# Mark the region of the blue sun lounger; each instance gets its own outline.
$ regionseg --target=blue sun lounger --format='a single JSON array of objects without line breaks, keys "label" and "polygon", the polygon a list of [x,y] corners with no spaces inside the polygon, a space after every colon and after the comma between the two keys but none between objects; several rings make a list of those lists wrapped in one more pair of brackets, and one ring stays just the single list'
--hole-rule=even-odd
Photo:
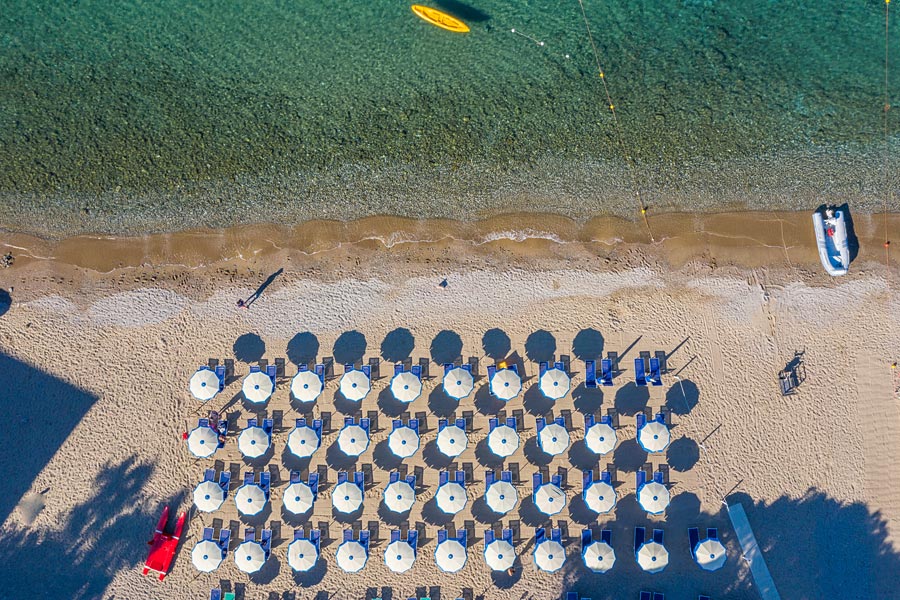
[{"label": "blue sun lounger", "polygon": [[661,375],[661,370],[660,363],[659,359],[654,357],[650,359],[650,368],[649,379],[650,383],[654,386],[662,386]]},{"label": "blue sun lounger", "polygon": [[486,547],[494,541],[495,541],[494,535],[492,530],[488,529],[486,529],[484,533],[484,543],[485,547]]},{"label": "blue sun lounger", "polygon": [[362,529],[359,533],[358,540],[365,549],[368,555],[369,550],[370,536],[370,531],[367,529]]},{"label": "blue sun lounger", "polygon": [[224,555],[228,551],[230,542],[231,530],[223,528],[220,531],[217,543]]},{"label": "blue sun lounger", "polygon": [[644,543],[646,534],[645,527],[635,527],[634,534],[634,552],[637,553],[640,548]]},{"label": "blue sun lounger", "polygon": [[594,360],[585,361],[585,388],[597,388],[596,373],[596,364]]},{"label": "blue sun lounger", "polygon": [[613,376],[612,361],[609,359],[601,359],[601,372],[600,383],[604,386],[613,386]]},{"label": "blue sun lounger", "polygon": [[643,359],[639,357],[634,359],[635,383],[639,386],[646,386],[647,384],[646,373]]},{"label": "blue sun lounger", "polygon": [[546,532],[545,528],[541,527],[535,529],[535,534],[534,536],[535,540],[535,547],[546,540]]},{"label": "blue sun lounger", "polygon": [[270,557],[271,551],[271,547],[272,529],[263,529],[261,533],[260,545],[261,545],[264,551],[266,558]]},{"label": "blue sun lounger", "polygon": [[418,530],[412,529],[407,532],[407,542],[413,550],[415,554],[417,550],[418,534]]},{"label": "blue sun lounger", "polygon": [[690,553],[692,558],[696,559],[695,550],[700,541],[699,532],[698,528],[694,527],[688,529],[689,539],[689,547]]},{"label": "blue sun lounger", "polygon": [[612,530],[608,529],[602,529],[601,532],[601,541],[612,547],[612,543],[611,539],[612,535]]},{"label": "blue sun lounger", "polygon": [[664,531],[660,529],[653,529],[653,533],[652,538],[654,542],[658,544],[663,545]]},{"label": "blue sun lounger", "polygon": [[593,542],[593,538],[591,529],[583,529],[581,536],[581,548],[583,553]]},{"label": "blue sun lounger", "polygon": [[539,377],[543,375],[549,368],[549,363],[545,361],[541,361],[540,363],[539,361]]}]

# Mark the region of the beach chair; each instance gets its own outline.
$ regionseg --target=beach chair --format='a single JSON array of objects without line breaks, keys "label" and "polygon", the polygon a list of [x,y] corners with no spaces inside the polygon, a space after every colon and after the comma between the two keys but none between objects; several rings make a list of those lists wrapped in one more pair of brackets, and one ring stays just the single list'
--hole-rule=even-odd
[{"label": "beach chair", "polygon": [[407,542],[412,548],[415,554],[416,553],[419,536],[419,533],[417,529],[412,529],[407,534]]},{"label": "beach chair", "polygon": [[507,467],[509,471],[511,478],[511,483],[514,485],[518,485],[521,483],[520,472],[520,467],[518,463],[508,463]]},{"label": "beach chair", "polygon": [[634,534],[634,552],[637,553],[640,548],[644,543],[645,539],[646,531],[644,527],[635,527]]},{"label": "beach chair", "polygon": [[549,368],[549,363],[545,361],[541,361],[540,363],[539,361],[539,377],[543,376],[543,375]]},{"label": "beach chair", "polygon": [[499,420],[496,418],[491,417],[493,418],[489,418],[489,431],[493,431],[495,428],[499,426]]},{"label": "beach chair", "polygon": [[474,429],[474,411],[462,411],[462,417],[465,422],[465,429],[464,429],[466,433],[472,433]]},{"label": "beach chair", "polygon": [[271,439],[274,427],[274,420],[270,418],[265,418],[267,419],[263,419],[262,428],[266,433],[269,437]]},{"label": "beach chair", "polygon": [[255,541],[255,527],[246,527],[244,530],[244,541]]},{"label": "beach chair", "polygon": [[420,422],[417,417],[413,419],[409,419],[408,422],[408,427],[412,429],[417,435],[419,434],[420,426]]},{"label": "beach chair", "polygon": [[535,533],[534,537],[535,541],[535,547],[546,540],[546,531],[544,527],[540,527],[535,529]]},{"label": "beach chair", "polygon": [[316,364],[314,367],[314,373],[319,377],[320,381],[324,384],[326,377],[326,369],[324,364]]},{"label": "beach chair", "polygon": [[507,541],[512,545],[517,545],[521,538],[521,525],[519,520],[510,520],[508,529],[511,535],[511,539]]},{"label": "beach chair", "polygon": [[606,386],[613,386],[613,376],[614,378],[612,363],[609,359],[601,359],[601,374],[600,381],[601,385]]},{"label": "beach chair", "polygon": [[695,550],[700,541],[699,529],[695,527],[688,528],[689,542],[689,550],[692,558],[696,559]]},{"label": "beach chair", "polygon": [[412,365],[409,370],[417,379],[421,380],[423,375],[423,373],[421,365]]},{"label": "beach chair", "polygon": [[259,476],[259,485],[263,490],[265,494],[266,498],[269,498],[271,485],[271,473],[267,471],[262,471]]},{"label": "beach chair", "polygon": [[322,432],[332,432],[331,423],[331,416],[332,416],[330,411],[322,411],[320,414],[320,418],[322,426]]},{"label": "beach chair", "polygon": [[328,540],[330,537],[330,529],[328,521],[319,521],[317,527],[317,532],[319,536],[320,540]]},{"label": "beach chair", "polygon": [[472,463],[462,463],[462,469],[465,475],[465,482],[468,484],[474,483],[474,469]]},{"label": "beach chair", "polygon": [[317,477],[317,483],[323,487],[327,485],[328,479],[328,469],[327,465],[318,465],[316,473]]},{"label": "beach chair", "polygon": [[619,427],[619,415],[617,410],[613,408],[609,408],[606,412],[607,424],[608,424],[615,429]]},{"label": "beach chair", "polygon": [[[249,373],[252,373],[261,372],[261,369],[260,365],[251,365],[249,369]],[[260,363],[261,364],[265,361],[261,360]]]},{"label": "beach chair", "polygon": [[223,553],[227,553],[229,549],[231,533],[230,529],[222,528],[219,533],[217,544],[221,549]]},{"label": "beach chair", "polygon": [[634,359],[635,379],[635,383],[639,386],[646,386],[647,384],[646,372],[644,368],[644,362],[642,358],[639,357]]},{"label": "beach chair", "polygon": [[439,529],[437,532],[437,544],[440,545],[440,544],[448,539],[448,533],[446,529]]},{"label": "beach chair", "polygon": [[646,414],[640,412],[635,415],[637,430],[639,431],[646,425],[647,419]]},{"label": "beach chair", "polygon": [[285,358],[274,358],[276,377],[281,377],[282,379],[285,375]]},{"label": "beach chair", "polygon": [[209,600],[222,600],[222,590],[217,588],[210,591]]},{"label": "beach chair", "polygon": [[389,543],[393,543],[401,540],[401,531],[398,529],[392,529],[390,532],[389,539]]},{"label": "beach chair", "polygon": [[419,378],[430,379],[430,363],[429,359],[425,358],[420,358],[418,362],[419,373]]},{"label": "beach chair", "polygon": [[663,545],[664,531],[660,529],[653,529],[652,538],[654,542],[658,544]]},{"label": "beach chair", "polygon": [[255,473],[251,471],[244,474],[243,481],[243,485],[255,485]]},{"label": "beach chair", "polygon": [[310,531],[309,538],[310,542],[313,543],[316,548],[317,552],[320,552],[321,538],[321,533],[319,529],[314,529]]},{"label": "beach chair", "polygon": [[484,534],[484,545],[487,546],[493,542],[495,538],[494,535],[493,531],[490,529],[485,529]]},{"label": "beach chair", "polygon": [[496,365],[488,365],[487,370],[487,375],[488,381],[492,380],[493,376],[497,373],[497,369]]},{"label": "beach chair", "polygon": [[647,591],[641,591],[640,594],[640,600],[652,600],[652,593]]},{"label": "beach chair", "polygon": [[342,470],[337,472],[337,485],[340,485],[348,481],[348,472]]},{"label": "beach chair", "polygon": [[667,363],[667,356],[665,351],[659,350],[654,351],[654,356],[659,366],[659,370],[662,375],[668,372]]},{"label": "beach chair", "polygon": [[368,554],[369,549],[370,539],[370,533],[368,529],[364,529],[359,531],[358,537],[358,541],[362,544]]},{"label": "beach chair", "polygon": [[533,495],[543,484],[543,476],[539,473],[534,473],[532,477]]},{"label": "beach chair", "polygon": [[601,542],[605,543],[610,546],[612,546],[612,542],[611,540],[612,534],[612,530],[608,529],[602,529],[601,532]]},{"label": "beach chair", "polygon": [[443,363],[444,376],[445,375],[446,375],[452,370],[457,367],[456,366],[456,365],[452,363]]},{"label": "beach chair", "polygon": [[493,469],[486,469],[485,472],[485,479],[484,477],[485,485],[485,490],[491,486],[495,481],[495,475]]},{"label": "beach chair", "polygon": [[585,388],[597,388],[596,371],[596,364],[594,360],[585,361]]},{"label": "beach chair", "polygon": [[370,431],[371,425],[369,419],[365,418],[360,418],[359,421],[359,426],[366,432],[367,436],[370,435]]},{"label": "beach chair", "polygon": [[334,358],[329,356],[327,357],[323,357],[322,365],[324,369],[324,379],[330,379],[334,378]]},{"label": "beach chair", "polygon": [[204,472],[204,476],[203,481],[210,481],[214,482],[216,478],[216,470],[214,469],[206,469]]},{"label": "beach chair", "polygon": [[416,490],[417,475],[409,475],[405,477],[405,480],[410,486],[414,490]]},{"label": "beach chair", "polygon": [[380,359],[376,357],[369,359],[368,368],[369,366],[370,379],[375,380],[380,379]]},{"label": "beach chair", "polygon": [[535,428],[536,432],[540,433],[546,426],[546,420],[542,417],[536,417],[535,422]]},{"label": "beach chair", "polygon": [[504,482],[512,484],[513,483],[512,478],[512,473],[509,471],[502,471],[500,475],[500,480]]},{"label": "beach chair", "polygon": [[582,498],[585,499],[586,492],[593,482],[593,470],[585,470],[581,473],[583,474],[582,478],[583,486]]},{"label": "beach chair", "polygon": [[557,473],[556,477],[559,482],[559,487],[562,489],[568,489],[568,483],[567,478],[568,470],[563,466],[558,466]]},{"label": "beach chair", "polygon": [[294,530],[293,541],[294,539],[294,541],[306,539],[305,535],[305,531],[303,527],[300,527]]},{"label": "beach chair", "polygon": [[557,367],[564,371],[565,373],[570,374],[570,364],[571,360],[569,355],[560,354],[560,360],[556,363]]},{"label": "beach chair", "polygon": [[272,529],[263,529],[261,533],[260,540],[260,544],[264,551],[266,559],[271,555],[271,549]]},{"label": "beach chair", "polygon": [[718,540],[718,535],[717,528],[708,528],[707,531],[707,539],[714,540]]},{"label": "beach chair", "polygon": [[464,548],[467,547],[468,540],[467,531],[464,529],[460,529],[462,530],[457,531],[455,537],[456,539]]},{"label": "beach chair", "polygon": [[365,493],[365,475],[362,471],[358,471],[354,473],[354,482],[361,492]]},{"label": "beach chair", "polygon": [[591,529],[587,528],[582,530],[581,537],[581,545],[582,553],[589,546],[593,543],[593,535]]},{"label": "beach chair", "polygon": [[441,470],[439,473],[439,487],[449,482],[449,472],[445,471],[446,470]]},{"label": "beach chair", "polygon": [[205,527],[207,528],[203,528],[202,535],[202,541],[214,541],[214,529],[210,527]]},{"label": "beach chair", "polygon": [[562,534],[561,529],[557,528],[553,528],[550,532],[550,540],[562,545]]},{"label": "beach chair", "polygon": [[365,463],[361,466],[364,482],[365,489],[374,486],[373,465],[370,463]]},{"label": "beach chair", "polygon": [[353,533],[352,529],[344,529],[343,532],[342,538],[342,542],[348,542],[353,541],[354,536]]},{"label": "beach chair", "polygon": [[427,413],[423,411],[415,413],[415,419],[413,419],[417,422],[417,426],[416,430],[418,432],[424,433],[428,432]]},{"label": "beach chair", "polygon": [[466,537],[469,542],[474,544],[476,540],[475,520],[464,520],[464,529]]},{"label": "beach chair", "polygon": [[468,358],[468,363],[462,366],[462,368],[469,370],[473,377],[477,379],[479,375],[479,364],[480,360],[479,357],[472,356]]},{"label": "beach chair", "polygon": [[551,484],[559,488],[562,488],[562,479],[559,474],[550,477],[550,480]]},{"label": "beach chair", "polygon": [[369,521],[367,525],[367,529],[369,533],[370,539],[372,541],[377,541],[380,537],[380,521]]},{"label": "beach chair", "polygon": [[652,598],[652,600],[665,600],[665,597],[663,593],[655,592],[654,591]]}]

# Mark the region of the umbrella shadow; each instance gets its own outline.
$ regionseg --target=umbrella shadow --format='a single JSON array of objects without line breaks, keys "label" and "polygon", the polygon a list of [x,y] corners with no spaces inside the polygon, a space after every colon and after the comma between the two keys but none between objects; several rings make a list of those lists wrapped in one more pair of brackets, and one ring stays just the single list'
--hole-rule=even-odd
[{"label": "umbrella shadow", "polygon": [[589,525],[597,522],[598,514],[589,508],[583,499],[581,493],[578,493],[571,498],[569,506],[569,514],[572,521],[584,525]]},{"label": "umbrella shadow", "polygon": [[326,462],[328,466],[335,470],[350,470],[354,468],[359,458],[355,456],[349,456],[342,451],[339,446],[336,439],[328,448],[326,452]]},{"label": "umbrella shadow", "polygon": [[298,515],[289,511],[282,505],[281,516],[283,522],[294,528],[301,527],[310,520],[310,518],[314,509],[314,504],[310,509],[303,513]]},{"label": "umbrella shadow", "polygon": [[685,528],[689,527],[697,522],[700,517],[701,507],[701,502],[697,495],[691,492],[681,492],[672,496],[670,503],[666,510],[666,521],[675,524],[684,524]]},{"label": "umbrella shadow", "polygon": [[428,403],[430,411],[437,417],[452,417],[459,406],[459,401],[446,394],[441,384],[431,391],[428,398]]},{"label": "umbrella shadow", "polygon": [[397,470],[402,463],[403,459],[394,454],[390,448],[388,439],[384,439],[377,444],[373,452],[373,460],[380,469],[387,471]]},{"label": "umbrella shadow", "polygon": [[265,453],[258,457],[252,458],[242,455],[242,461],[245,466],[254,470],[262,470],[271,460],[274,455],[274,443],[271,442]]},{"label": "umbrella shadow", "polygon": [[511,352],[511,341],[508,335],[502,329],[496,328],[492,328],[484,333],[482,339],[482,345],[486,356],[496,361],[504,358]]},{"label": "umbrella shadow", "polygon": [[308,331],[296,334],[287,344],[286,355],[289,361],[298,366],[313,363],[317,360],[320,346],[318,339],[313,333]]},{"label": "umbrella shadow", "polygon": [[503,518],[503,515],[493,510],[486,501],[484,495],[481,495],[473,501],[471,512],[474,519],[480,523],[488,524],[489,525],[498,521]]},{"label": "umbrella shadow", "polygon": [[346,396],[339,390],[335,392],[333,401],[335,410],[347,416],[355,416],[360,409],[363,401],[354,401],[346,398]]},{"label": "umbrella shadow", "polygon": [[687,437],[681,437],[670,444],[667,450],[667,461],[673,470],[681,472],[687,471],[694,467],[699,460],[700,456],[700,449],[697,442]]},{"label": "umbrella shadow", "polygon": [[490,448],[488,442],[488,438],[484,438],[477,443],[475,451],[476,458],[481,465],[489,468],[502,467],[504,460],[503,458],[495,454]]},{"label": "umbrella shadow", "polygon": [[539,389],[539,384],[529,386],[524,395],[523,404],[526,411],[531,414],[537,416],[543,416],[548,414],[553,408],[555,401],[545,396]]},{"label": "umbrella shadow", "polygon": [[442,526],[453,521],[454,515],[448,514],[441,510],[437,503],[436,497],[433,497],[425,503],[422,509],[422,516],[425,521],[434,525]]},{"label": "umbrella shadow", "polygon": [[383,360],[394,363],[401,362],[410,357],[415,346],[415,339],[409,329],[403,328],[397,328],[387,334],[381,344],[381,356]]},{"label": "umbrella shadow", "polygon": [[264,356],[266,347],[265,343],[259,335],[252,333],[247,333],[238,337],[233,344],[233,352],[236,359],[245,363],[254,363],[259,361]]},{"label": "umbrella shadow", "polygon": [[545,330],[537,330],[529,335],[525,344],[525,354],[528,359],[535,363],[544,362],[550,362],[554,361],[557,348],[556,339],[551,333]]},{"label": "umbrella shadow", "polygon": [[634,382],[629,382],[617,391],[614,403],[616,409],[620,415],[629,416],[635,415],[644,409],[649,401],[650,397],[649,390],[644,386],[639,386]]},{"label": "umbrella shadow", "polygon": [[477,389],[475,393],[474,404],[477,411],[484,415],[495,416],[497,412],[505,407],[506,403],[490,394],[489,382],[485,382],[482,386]]},{"label": "umbrella shadow", "polygon": [[525,525],[532,527],[544,526],[550,523],[551,517],[539,510],[533,500],[532,494],[530,492],[526,497],[521,500],[519,511],[520,518]]},{"label": "umbrella shadow", "polygon": [[451,363],[461,358],[463,345],[462,340],[458,333],[451,330],[441,330],[433,339],[430,346],[430,352],[432,361],[441,366],[445,364]]},{"label": "umbrella shadow", "polygon": [[599,464],[600,460],[600,456],[591,451],[583,439],[573,442],[568,451],[568,455],[570,464],[580,470],[590,470],[596,468]]},{"label": "umbrella shadow", "polygon": [[354,330],[343,332],[336,340],[333,347],[333,356],[336,363],[341,364],[353,364],[362,359],[366,352],[367,344],[365,336],[361,332]]},{"label": "umbrella shadow", "polygon": [[536,436],[530,438],[525,442],[524,451],[525,458],[532,464],[539,466],[549,465],[553,461],[553,456],[550,455],[542,450],[539,445]]},{"label": "umbrella shadow", "polygon": [[[408,521],[411,510],[400,513],[395,512],[389,509],[385,504],[383,500],[379,501],[378,513],[379,519],[387,525],[391,526],[398,527],[405,521]],[[418,543],[423,543],[421,539]]]},{"label": "umbrella shadow", "polygon": [[499,589],[509,589],[516,585],[521,578],[523,571],[523,565],[521,560],[521,556],[517,556],[513,565],[513,574],[509,575],[506,571],[501,571],[491,570],[491,576],[493,585]]},{"label": "umbrella shadow", "polygon": [[428,466],[433,469],[446,469],[454,459],[446,455],[438,448],[436,439],[426,443],[422,451],[423,458]]},{"label": "umbrella shadow", "polygon": [[576,410],[584,414],[594,414],[601,409],[604,394],[601,388],[586,388],[583,382],[575,387],[572,392],[573,403]]},{"label": "umbrella shadow", "polygon": [[689,414],[699,402],[699,389],[696,383],[690,380],[680,380],[670,387],[666,394],[665,404],[674,414],[683,416]]},{"label": "umbrella shadow", "polygon": [[248,575],[249,580],[255,584],[260,585],[265,585],[271,583],[278,575],[280,568],[280,562],[273,552],[266,560],[262,567],[259,571]]},{"label": "umbrella shadow", "polygon": [[254,515],[248,515],[238,512],[239,517],[242,522],[255,527],[264,527],[266,523],[269,519],[272,513],[272,506],[271,497],[269,497],[263,509],[258,513]]},{"label": "umbrella shadow", "polygon": [[294,571],[293,575],[293,579],[296,585],[302,587],[311,587],[321,583],[327,572],[327,561],[320,557],[311,570],[304,572],[298,572]]},{"label": "umbrella shadow", "polygon": [[646,451],[641,448],[637,441],[632,438],[620,442],[614,453],[613,462],[617,469],[624,472],[635,472],[639,470],[647,460],[648,455]]},{"label": "umbrella shadow", "polygon": [[332,506],[332,518],[336,521],[342,524],[350,524],[360,519],[365,509],[365,502],[363,502],[359,508],[351,513],[345,513],[338,510]]},{"label": "umbrella shadow", "polygon": [[573,341],[573,355],[578,359],[583,361],[592,360],[598,361],[601,358],[604,347],[604,337],[600,332],[592,328],[587,328],[579,331],[576,335]]},{"label": "umbrella shadow", "polygon": [[409,404],[398,401],[388,386],[379,392],[377,403],[381,412],[390,417],[395,418],[400,417],[405,412],[409,411]]}]

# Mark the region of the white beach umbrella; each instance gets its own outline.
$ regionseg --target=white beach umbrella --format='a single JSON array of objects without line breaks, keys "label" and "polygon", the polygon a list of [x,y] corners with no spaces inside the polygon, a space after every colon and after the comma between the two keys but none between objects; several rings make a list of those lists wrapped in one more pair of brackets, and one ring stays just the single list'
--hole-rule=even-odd
[{"label": "white beach umbrella", "polygon": [[468,439],[464,430],[454,425],[448,425],[438,433],[436,444],[440,452],[449,457],[455,457],[460,455],[466,448],[468,444]]},{"label": "white beach umbrella", "polygon": [[296,482],[289,485],[285,490],[283,496],[283,504],[285,509],[294,514],[298,515],[303,514],[310,510],[314,503],[314,496],[312,490],[307,483],[300,482]]},{"label": "white beach umbrella", "polygon": [[511,455],[518,449],[520,440],[517,432],[513,429],[505,425],[500,425],[488,434],[488,446],[493,453],[500,457],[506,457]]},{"label": "white beach umbrella", "polygon": [[362,544],[355,540],[351,540],[342,543],[339,547],[336,554],[337,562],[339,567],[346,572],[355,573],[361,570],[366,564],[368,556],[366,549]]},{"label": "white beach umbrella", "polygon": [[512,567],[516,558],[514,547],[506,541],[501,539],[495,539],[491,543],[487,544],[484,550],[484,556],[486,564],[493,570],[498,571],[505,571]]},{"label": "white beach umbrella", "polygon": [[198,426],[191,431],[188,437],[188,447],[191,453],[200,458],[206,458],[212,456],[218,447],[218,433],[213,429],[207,426],[202,427]]},{"label": "white beach umbrella", "polygon": [[724,546],[718,539],[707,539],[698,543],[694,551],[695,559],[699,566],[708,571],[713,571],[722,568],[726,561],[726,551]]},{"label": "white beach umbrella", "polygon": [[437,545],[434,555],[435,562],[442,571],[450,573],[455,573],[462,569],[466,562],[467,558],[467,553],[465,548],[457,539],[447,539]]},{"label": "white beach umbrella", "polygon": [[613,567],[616,559],[615,553],[612,547],[603,542],[596,542],[589,545],[583,552],[583,559],[586,567],[592,571],[598,573],[604,573]]},{"label": "white beach umbrella", "polygon": [[610,425],[601,422],[597,422],[586,430],[584,440],[587,447],[593,452],[599,455],[604,455],[614,450],[617,442],[617,435],[615,430]]},{"label": "white beach umbrella", "polygon": [[238,447],[244,457],[251,458],[257,458],[265,454],[270,445],[270,439],[265,430],[257,426],[245,428],[241,433],[238,440]]},{"label": "white beach umbrella", "polygon": [[543,395],[552,400],[563,398],[570,391],[570,378],[566,372],[561,369],[555,368],[550,368],[541,375],[539,382],[539,388]]},{"label": "white beach umbrella", "polygon": [[392,572],[402,573],[410,569],[415,561],[416,554],[409,542],[399,540],[390,543],[385,550],[385,563]]},{"label": "white beach umbrella", "polygon": [[342,452],[349,456],[359,456],[368,448],[369,442],[369,438],[367,433],[360,425],[348,425],[341,429],[338,439],[338,445]]},{"label": "white beach umbrella", "polygon": [[212,512],[219,509],[224,502],[225,498],[225,491],[215,481],[203,481],[195,487],[193,494],[194,503],[201,512]]},{"label": "white beach umbrella", "polygon": [[485,495],[485,500],[488,506],[495,512],[501,514],[505,514],[514,509],[518,501],[518,496],[516,488],[510,483],[505,481],[496,481],[487,488]]},{"label": "white beach umbrella", "polygon": [[307,539],[296,539],[289,544],[287,553],[289,566],[294,570],[300,572],[304,572],[308,571],[314,567],[318,558],[318,552],[314,544]]},{"label": "white beach umbrella", "polygon": [[342,513],[349,514],[358,510],[363,502],[363,491],[354,483],[347,481],[339,484],[332,489],[332,502],[334,509]]},{"label": "white beach umbrella", "polygon": [[313,455],[320,445],[320,441],[319,437],[314,429],[308,426],[301,426],[293,429],[289,435],[287,445],[289,451],[295,456],[299,458],[307,458]]},{"label": "white beach umbrella", "polygon": [[461,399],[466,397],[473,391],[474,385],[474,379],[471,373],[467,370],[457,367],[446,372],[443,379],[443,385],[445,393],[452,398],[457,399]]},{"label": "white beach umbrella", "polygon": [[274,384],[269,376],[266,373],[260,372],[253,372],[246,376],[242,385],[242,390],[245,397],[250,403],[263,403],[270,397],[274,390]]},{"label": "white beach umbrella", "polygon": [[400,480],[389,484],[385,489],[384,494],[384,502],[387,507],[394,512],[399,513],[403,513],[411,509],[415,501],[415,491],[409,483],[403,480]]},{"label": "white beach umbrella", "polygon": [[362,371],[355,369],[344,373],[340,382],[340,390],[342,394],[347,400],[354,401],[360,401],[368,394],[371,388],[370,378]]},{"label": "white beach umbrella", "polygon": [[313,371],[305,370],[307,371],[299,371],[293,378],[291,384],[291,392],[296,399],[303,403],[314,402],[321,393],[323,389],[323,383],[317,374]]},{"label": "white beach umbrella", "polygon": [[521,380],[518,374],[510,369],[501,369],[496,372],[490,381],[490,390],[493,395],[502,400],[507,401],[517,396],[521,390]]},{"label": "white beach umbrella", "polygon": [[535,504],[540,511],[548,515],[553,515],[558,513],[566,506],[566,495],[560,488],[553,484],[548,483],[539,487],[534,494],[534,500]]},{"label": "white beach umbrella", "polygon": [[236,507],[241,514],[250,516],[255,515],[262,511],[268,500],[264,491],[261,487],[255,484],[245,484],[240,487],[235,494],[234,499]]},{"label": "white beach umbrella", "polygon": [[240,570],[247,573],[254,573],[259,571],[265,562],[266,558],[265,552],[259,542],[249,540],[241,543],[234,552],[234,556],[235,562]]},{"label": "white beach umbrella", "polygon": [[192,561],[195,567],[198,571],[206,573],[211,572],[219,567],[224,558],[222,550],[215,542],[208,540],[203,540],[195,545],[191,553]]},{"label": "white beach umbrella", "polygon": [[669,554],[666,548],[662,545],[652,541],[643,544],[639,549],[637,553],[637,562],[642,569],[650,573],[656,573],[660,572],[667,566],[669,558]]},{"label": "white beach umbrella", "polygon": [[541,570],[552,573],[558,571],[562,566],[565,560],[565,551],[562,545],[555,541],[549,540],[545,540],[536,546],[533,552],[533,559],[536,566]]},{"label": "white beach umbrella", "polygon": [[446,514],[455,514],[461,511],[466,506],[467,500],[466,490],[463,486],[456,482],[451,481],[444,484],[439,487],[435,497],[437,506]]},{"label": "white beach umbrella", "polygon": [[669,430],[664,424],[657,421],[650,421],[643,426],[638,433],[638,441],[640,446],[646,451],[650,453],[659,453],[665,451],[669,444],[670,440],[670,434]]},{"label": "white beach umbrella", "polygon": [[390,434],[388,440],[388,445],[393,454],[400,458],[408,458],[415,454],[419,447],[420,440],[418,435],[415,430],[407,426],[402,426],[393,430]]},{"label": "white beach umbrella", "polygon": [[404,371],[397,374],[393,377],[390,386],[391,392],[398,401],[408,404],[414,400],[421,394],[422,388],[422,381],[412,373],[408,371]]},{"label": "white beach umbrella", "polygon": [[651,481],[642,485],[637,492],[639,504],[650,514],[662,514],[670,503],[670,494],[667,488],[663,485],[655,481]]},{"label": "white beach umbrella", "polygon": [[201,368],[192,375],[189,382],[189,388],[193,396],[198,399],[205,402],[213,398],[219,391],[220,382],[218,377],[213,370],[206,368]]},{"label": "white beach umbrella", "polygon": [[538,434],[538,442],[541,449],[546,453],[552,456],[564,453],[568,447],[570,442],[570,438],[568,433],[564,427],[555,422],[551,422],[544,427]]},{"label": "white beach umbrella", "polygon": [[615,507],[617,500],[617,496],[615,490],[610,484],[603,481],[595,481],[584,491],[584,500],[586,505],[593,511],[601,514],[609,512]]}]

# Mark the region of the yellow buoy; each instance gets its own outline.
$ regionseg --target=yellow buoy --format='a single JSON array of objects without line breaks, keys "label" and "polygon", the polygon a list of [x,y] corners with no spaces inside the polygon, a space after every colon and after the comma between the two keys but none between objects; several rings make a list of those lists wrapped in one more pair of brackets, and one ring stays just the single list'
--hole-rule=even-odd
[{"label": "yellow buoy", "polygon": [[454,32],[461,33],[469,32],[470,28],[463,22],[455,17],[434,8],[420,5],[412,5],[411,8],[414,13],[425,21],[443,29]]}]

